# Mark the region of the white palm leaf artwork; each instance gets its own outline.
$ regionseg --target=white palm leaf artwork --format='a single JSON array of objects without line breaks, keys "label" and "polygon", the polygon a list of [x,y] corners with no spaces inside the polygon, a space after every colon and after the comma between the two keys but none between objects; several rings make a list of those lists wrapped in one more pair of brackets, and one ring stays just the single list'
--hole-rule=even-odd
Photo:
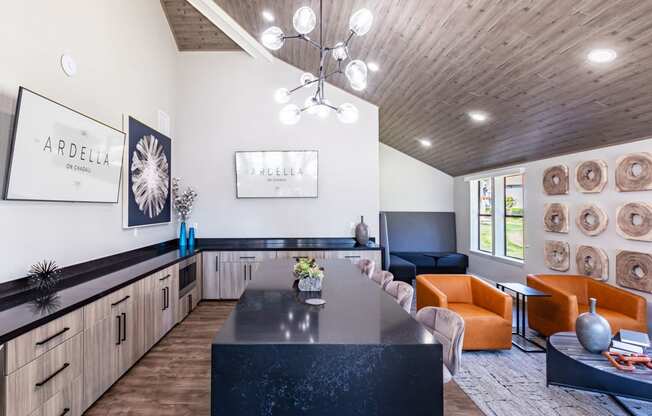
[{"label": "white palm leaf artwork", "polygon": [[132,182],[132,190],[136,202],[141,212],[151,219],[159,215],[164,207],[168,196],[169,188],[169,164],[164,152],[163,147],[155,137],[150,134],[141,138],[137,144],[132,156],[131,170]]}]

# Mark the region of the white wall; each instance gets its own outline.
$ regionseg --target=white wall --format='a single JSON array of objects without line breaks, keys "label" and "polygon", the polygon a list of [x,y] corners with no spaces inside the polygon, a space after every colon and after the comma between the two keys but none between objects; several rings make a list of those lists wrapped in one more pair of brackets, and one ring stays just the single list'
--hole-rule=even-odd
[{"label": "white wall", "polygon": [[[530,273],[555,273],[544,266],[543,246],[545,240],[559,240],[569,242],[571,249],[571,268],[569,273],[576,273],[575,258],[575,251],[578,245],[593,245],[604,249],[609,257],[609,283],[615,285],[615,259],[617,250],[628,250],[652,253],[652,243],[627,240],[617,235],[615,218],[617,207],[625,203],[635,201],[645,201],[652,204],[652,192],[633,192],[623,193],[615,191],[614,178],[614,171],[618,157],[631,152],[652,151],[652,139],[552,158],[519,165],[525,168],[524,196],[525,210],[525,263],[521,266],[507,264],[481,254],[469,253],[469,183],[462,177],[455,177],[455,209],[457,216],[457,231],[458,251],[470,254],[470,272],[497,281],[525,282],[526,275]],[[608,163],[608,182],[603,192],[598,194],[584,194],[578,191],[571,176],[570,193],[564,196],[548,196],[544,194],[542,186],[543,171],[548,167],[559,164],[566,164],[572,174],[579,163],[590,159],[602,159]],[[609,217],[608,229],[597,237],[589,237],[582,234],[575,224],[575,215],[579,206],[586,203],[595,203],[601,207]],[[569,205],[570,227],[569,235],[543,232],[543,210],[545,202],[562,202]],[[641,292],[631,291],[647,298],[651,302],[652,295]]]},{"label": "white wall", "polygon": [[[177,152],[177,163],[183,186],[191,185],[200,193],[190,222],[198,224],[198,235],[205,237],[340,237],[353,235],[352,227],[363,214],[373,237],[378,235],[379,190],[378,169],[378,108],[334,87],[327,86],[327,97],[335,104],[351,101],[360,111],[360,120],[354,125],[341,124],[333,114],[325,121],[305,114],[298,125],[284,126],[278,120],[279,105],[273,101],[273,92],[280,87],[290,88],[297,85],[302,71],[277,60],[271,63],[253,59],[241,52],[182,53],[178,63],[177,126],[177,139],[182,145]],[[319,199],[235,199],[235,182],[234,152],[240,150],[319,150]],[[301,104],[308,92],[293,100]]]},{"label": "white wall", "polygon": [[[0,151],[5,147],[8,139],[7,114],[13,113],[19,84],[29,88],[121,130],[123,114],[129,114],[153,126],[157,127],[157,110],[162,109],[175,118],[174,86],[177,50],[159,1],[107,0],[67,0],[63,1],[3,1],[0,16],[0,112],[2,116],[0,122]],[[0,201],[0,228],[3,236],[0,240],[0,282],[25,276],[30,264],[45,258],[54,259],[63,266],[174,238],[176,229],[173,225],[152,227],[137,232],[122,230],[122,210],[120,204],[51,203]],[[75,78],[67,78],[59,68],[59,56],[65,52],[70,53],[77,61],[79,72]],[[0,166],[3,175],[5,166]]]},{"label": "white wall", "polygon": [[454,208],[453,191],[454,181],[452,177],[387,145],[380,144],[380,211],[416,211],[439,212],[452,212]]}]

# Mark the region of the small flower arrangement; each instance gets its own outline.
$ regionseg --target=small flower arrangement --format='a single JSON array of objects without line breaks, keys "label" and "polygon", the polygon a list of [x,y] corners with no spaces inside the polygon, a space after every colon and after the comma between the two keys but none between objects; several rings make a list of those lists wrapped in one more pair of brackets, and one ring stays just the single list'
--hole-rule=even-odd
[{"label": "small flower arrangement", "polygon": [[198,195],[196,191],[189,186],[183,194],[180,194],[180,178],[172,178],[172,194],[174,206],[182,222],[184,222],[189,218],[192,211],[193,206],[194,202]]},{"label": "small flower arrangement", "polygon": [[296,263],[294,266],[294,274],[297,279],[304,279],[308,278],[319,279],[323,279],[324,275],[323,268],[319,266],[314,258],[298,258]]}]

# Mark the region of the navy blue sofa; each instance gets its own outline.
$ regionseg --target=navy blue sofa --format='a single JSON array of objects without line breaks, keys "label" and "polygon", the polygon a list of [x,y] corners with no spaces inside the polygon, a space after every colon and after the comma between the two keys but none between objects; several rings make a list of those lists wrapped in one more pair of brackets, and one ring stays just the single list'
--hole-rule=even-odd
[{"label": "navy blue sofa", "polygon": [[465,274],[468,266],[468,256],[456,252],[456,233],[455,214],[451,212],[380,212],[380,242],[384,249],[384,260],[383,269],[392,272],[395,279],[407,282],[411,284],[418,274]]}]

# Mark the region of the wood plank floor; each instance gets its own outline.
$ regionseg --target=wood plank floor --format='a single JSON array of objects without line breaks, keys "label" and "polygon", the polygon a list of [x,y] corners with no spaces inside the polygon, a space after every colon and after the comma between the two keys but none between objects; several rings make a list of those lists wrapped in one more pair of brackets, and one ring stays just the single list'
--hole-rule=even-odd
[{"label": "wood plank floor", "polygon": [[[235,302],[201,302],[197,308],[180,324],[171,331],[84,414],[90,416],[208,416],[210,412],[210,342],[235,306]],[[445,416],[482,416],[483,414],[464,392],[453,381],[445,386]]]}]

